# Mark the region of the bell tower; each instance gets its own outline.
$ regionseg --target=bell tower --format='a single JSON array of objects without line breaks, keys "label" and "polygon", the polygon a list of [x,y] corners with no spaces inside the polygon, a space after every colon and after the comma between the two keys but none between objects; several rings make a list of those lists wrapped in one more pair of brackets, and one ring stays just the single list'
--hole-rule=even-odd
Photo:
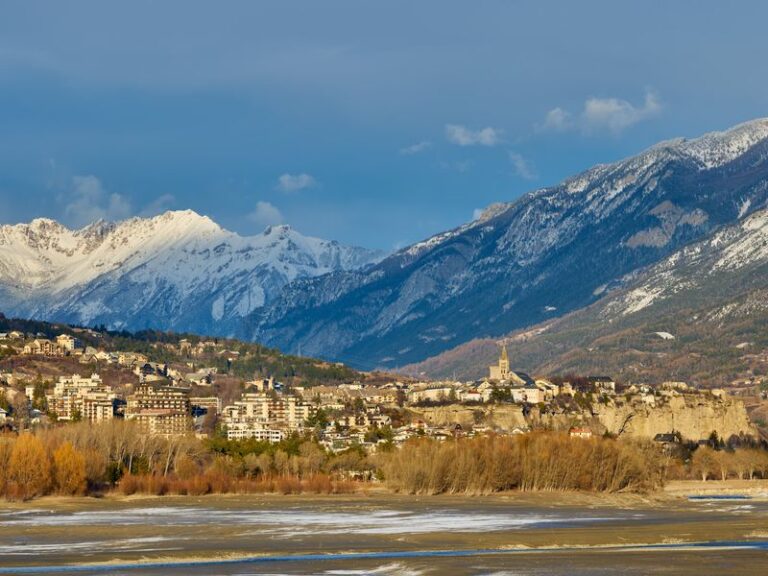
[{"label": "bell tower", "polygon": [[509,361],[507,349],[505,345],[503,345],[502,348],[499,361],[499,370],[501,379],[506,379],[509,373]]}]

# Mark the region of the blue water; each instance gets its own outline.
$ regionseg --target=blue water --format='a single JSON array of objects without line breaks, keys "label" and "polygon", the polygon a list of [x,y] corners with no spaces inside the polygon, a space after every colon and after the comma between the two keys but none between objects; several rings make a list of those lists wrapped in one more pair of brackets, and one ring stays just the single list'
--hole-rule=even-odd
[{"label": "blue water", "polygon": [[[137,570],[177,570],[188,568],[215,567],[219,566],[272,564],[284,562],[299,563],[312,563],[334,561],[397,560],[421,558],[462,558],[484,556],[499,556],[529,554],[558,553],[573,551],[585,552],[591,550],[581,547],[558,547],[558,548],[520,549],[481,549],[375,552],[308,554],[261,556],[205,561],[181,561],[109,564],[98,566],[47,566],[0,568],[0,574],[103,573]],[[595,552],[619,552],[649,550],[666,551],[701,550],[751,550],[768,551],[768,540],[764,541],[718,541],[684,544],[659,544],[636,546],[611,546],[590,549]]]},{"label": "blue water", "polygon": [[723,495],[694,495],[688,496],[688,500],[697,501],[727,501],[736,500],[734,501],[749,500],[753,498],[748,495],[729,495],[725,494]]}]

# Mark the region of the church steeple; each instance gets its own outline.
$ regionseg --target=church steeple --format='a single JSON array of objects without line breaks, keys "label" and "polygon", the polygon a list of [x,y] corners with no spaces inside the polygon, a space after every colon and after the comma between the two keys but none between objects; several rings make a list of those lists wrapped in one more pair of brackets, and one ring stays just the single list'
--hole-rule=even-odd
[{"label": "church steeple", "polygon": [[509,361],[507,349],[505,345],[502,345],[502,348],[499,361],[499,369],[502,380],[506,378],[509,372]]},{"label": "church steeple", "polygon": [[489,378],[492,380],[502,381],[507,380],[511,372],[510,369],[510,364],[507,350],[505,345],[502,344],[498,364],[489,367]]}]

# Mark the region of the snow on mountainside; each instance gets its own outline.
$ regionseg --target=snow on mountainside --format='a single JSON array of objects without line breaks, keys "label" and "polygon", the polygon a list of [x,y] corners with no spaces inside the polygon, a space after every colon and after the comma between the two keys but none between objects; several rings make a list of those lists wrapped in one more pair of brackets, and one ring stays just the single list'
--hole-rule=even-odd
[{"label": "snow on mountainside", "polygon": [[[713,304],[717,301],[719,290],[708,290],[714,284],[731,286],[733,290],[727,295],[734,296],[737,283],[733,279],[753,269],[768,264],[768,210],[763,209],[753,214],[741,222],[718,231],[706,240],[689,245],[642,273],[639,279],[631,278],[626,281],[633,286],[626,291],[607,300],[601,312],[601,317],[612,320],[619,317],[632,315],[677,296],[685,295],[689,298],[692,293],[705,291]],[[768,287],[768,278],[760,277],[758,281]],[[764,307],[768,311],[768,301]]]},{"label": "snow on mountainside", "polygon": [[0,226],[0,307],[6,314],[87,324],[104,323],[112,327],[141,328],[170,328],[224,334],[231,332],[236,321],[276,297],[285,284],[296,279],[364,266],[376,260],[378,255],[364,249],[345,247],[337,243],[303,236],[287,226],[268,227],[260,236],[243,237],[222,228],[210,219],[190,211],[176,211],[145,219],[135,218],[116,223],[97,222],[79,230],[71,230],[52,220],[37,219],[28,224]]},{"label": "snow on mountainside", "polygon": [[[763,329],[768,321],[768,209],[761,209],[743,220],[722,228],[707,238],[684,247],[656,264],[630,274],[592,305],[556,319],[507,335],[504,339],[516,366],[532,372],[553,374],[606,372],[625,380],[658,382],[669,377],[671,370],[678,379],[719,386],[737,377],[749,379],[757,374],[752,372],[754,362],[760,363],[760,352],[768,348],[768,336]],[[484,368],[498,356],[498,342],[494,339],[478,339],[406,368],[408,373],[446,378],[455,373],[468,379],[482,376]]]},{"label": "snow on mountainside", "polygon": [[626,275],[665,258],[688,243],[701,239],[765,206],[768,199],[768,119],[761,119],[692,140],[681,139],[660,143],[632,158],[592,168],[553,187],[537,190],[511,203],[492,206],[477,220],[414,245],[388,257],[370,269],[305,280],[288,286],[274,302],[254,312],[245,324],[244,335],[287,350],[301,349],[309,353],[348,361],[363,368],[399,366],[419,361],[477,337],[499,336],[516,329],[545,321],[592,303]]}]

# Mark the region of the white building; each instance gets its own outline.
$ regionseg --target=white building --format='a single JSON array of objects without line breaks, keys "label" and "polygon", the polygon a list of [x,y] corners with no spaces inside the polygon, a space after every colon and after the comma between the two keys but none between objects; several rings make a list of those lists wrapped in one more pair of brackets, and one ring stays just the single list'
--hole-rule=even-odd
[{"label": "white building", "polygon": [[59,420],[74,420],[78,416],[84,420],[92,422],[113,419],[116,396],[109,387],[104,385],[98,374],[93,374],[87,379],[76,374],[69,377],[61,376],[55,384],[52,394],[47,395],[49,409],[55,413]]},{"label": "white building", "polygon": [[304,429],[306,421],[312,417],[316,411],[315,405],[302,401],[299,397],[292,395],[285,395],[274,393],[257,392],[244,394],[240,400],[224,408],[222,412],[222,420],[226,426],[228,439],[255,438],[275,442],[282,440],[288,432],[299,431]]}]

